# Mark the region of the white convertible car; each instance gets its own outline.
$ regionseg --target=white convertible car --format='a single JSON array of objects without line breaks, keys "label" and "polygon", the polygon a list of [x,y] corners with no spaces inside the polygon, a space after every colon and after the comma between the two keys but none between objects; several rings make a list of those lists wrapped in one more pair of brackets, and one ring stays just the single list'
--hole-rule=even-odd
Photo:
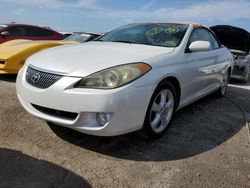
[{"label": "white convertible car", "polygon": [[169,126],[174,112],[179,109],[213,92],[221,96],[225,94],[233,66],[233,56],[227,48],[221,46],[214,34],[209,28],[198,24],[186,23],[140,23],[127,25],[114,30],[106,34],[95,41],[82,44],[76,44],[54,48],[40,52],[30,57],[18,74],[17,83],[17,93],[22,106],[31,114],[52,123],[70,128],[88,134],[103,136],[114,136],[142,129],[149,138],[157,138],[163,135]]}]

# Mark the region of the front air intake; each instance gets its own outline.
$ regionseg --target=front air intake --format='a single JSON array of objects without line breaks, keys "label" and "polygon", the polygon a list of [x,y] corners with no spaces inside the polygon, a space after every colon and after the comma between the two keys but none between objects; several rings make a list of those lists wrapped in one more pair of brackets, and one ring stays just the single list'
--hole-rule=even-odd
[{"label": "front air intake", "polygon": [[34,108],[42,113],[52,116],[68,120],[75,120],[77,118],[78,114],[79,113],[76,113],[64,111],[59,110],[55,109],[48,108],[33,104],[31,104]]}]

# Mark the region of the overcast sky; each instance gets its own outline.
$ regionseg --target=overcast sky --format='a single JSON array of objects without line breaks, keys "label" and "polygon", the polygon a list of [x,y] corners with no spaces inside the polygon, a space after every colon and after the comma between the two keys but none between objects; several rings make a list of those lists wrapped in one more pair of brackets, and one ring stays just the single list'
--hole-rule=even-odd
[{"label": "overcast sky", "polygon": [[125,24],[129,23],[145,21],[165,21],[170,20],[199,22],[209,26],[219,24],[227,24],[241,27],[249,31],[250,31],[250,0],[178,0],[174,1],[162,0],[95,0],[0,0],[0,23],[5,23],[14,21],[19,23],[38,24],[36,25],[48,26],[60,31],[83,31],[104,32]]}]

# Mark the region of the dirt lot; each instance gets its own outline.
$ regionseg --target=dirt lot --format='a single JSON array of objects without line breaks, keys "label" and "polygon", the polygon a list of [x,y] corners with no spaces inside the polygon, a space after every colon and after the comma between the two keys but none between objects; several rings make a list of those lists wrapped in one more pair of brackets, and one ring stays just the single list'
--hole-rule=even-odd
[{"label": "dirt lot", "polygon": [[[236,106],[224,98],[218,99],[211,95],[183,109],[177,113],[168,133],[162,138],[156,141],[147,140],[138,133],[112,138],[102,138],[85,135],[60,127],[49,127],[45,122],[30,115],[20,106],[15,93],[15,78],[11,76],[0,76],[0,83],[0,187],[130,187],[238,187],[250,187],[250,145],[247,141],[247,132],[242,114]],[[244,107],[246,111],[250,113],[250,84],[246,85],[235,83],[230,86],[228,96]]]}]

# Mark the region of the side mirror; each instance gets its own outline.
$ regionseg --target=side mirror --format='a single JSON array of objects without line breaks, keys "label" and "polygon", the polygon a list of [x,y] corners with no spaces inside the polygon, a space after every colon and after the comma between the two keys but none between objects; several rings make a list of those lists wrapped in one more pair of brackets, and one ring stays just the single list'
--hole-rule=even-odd
[{"label": "side mirror", "polygon": [[211,43],[207,41],[194,41],[196,42],[192,42],[189,47],[189,50],[192,52],[196,52],[209,51],[211,48]]},{"label": "side mirror", "polygon": [[0,33],[0,35],[6,37],[11,35],[8,31],[4,31]]}]

